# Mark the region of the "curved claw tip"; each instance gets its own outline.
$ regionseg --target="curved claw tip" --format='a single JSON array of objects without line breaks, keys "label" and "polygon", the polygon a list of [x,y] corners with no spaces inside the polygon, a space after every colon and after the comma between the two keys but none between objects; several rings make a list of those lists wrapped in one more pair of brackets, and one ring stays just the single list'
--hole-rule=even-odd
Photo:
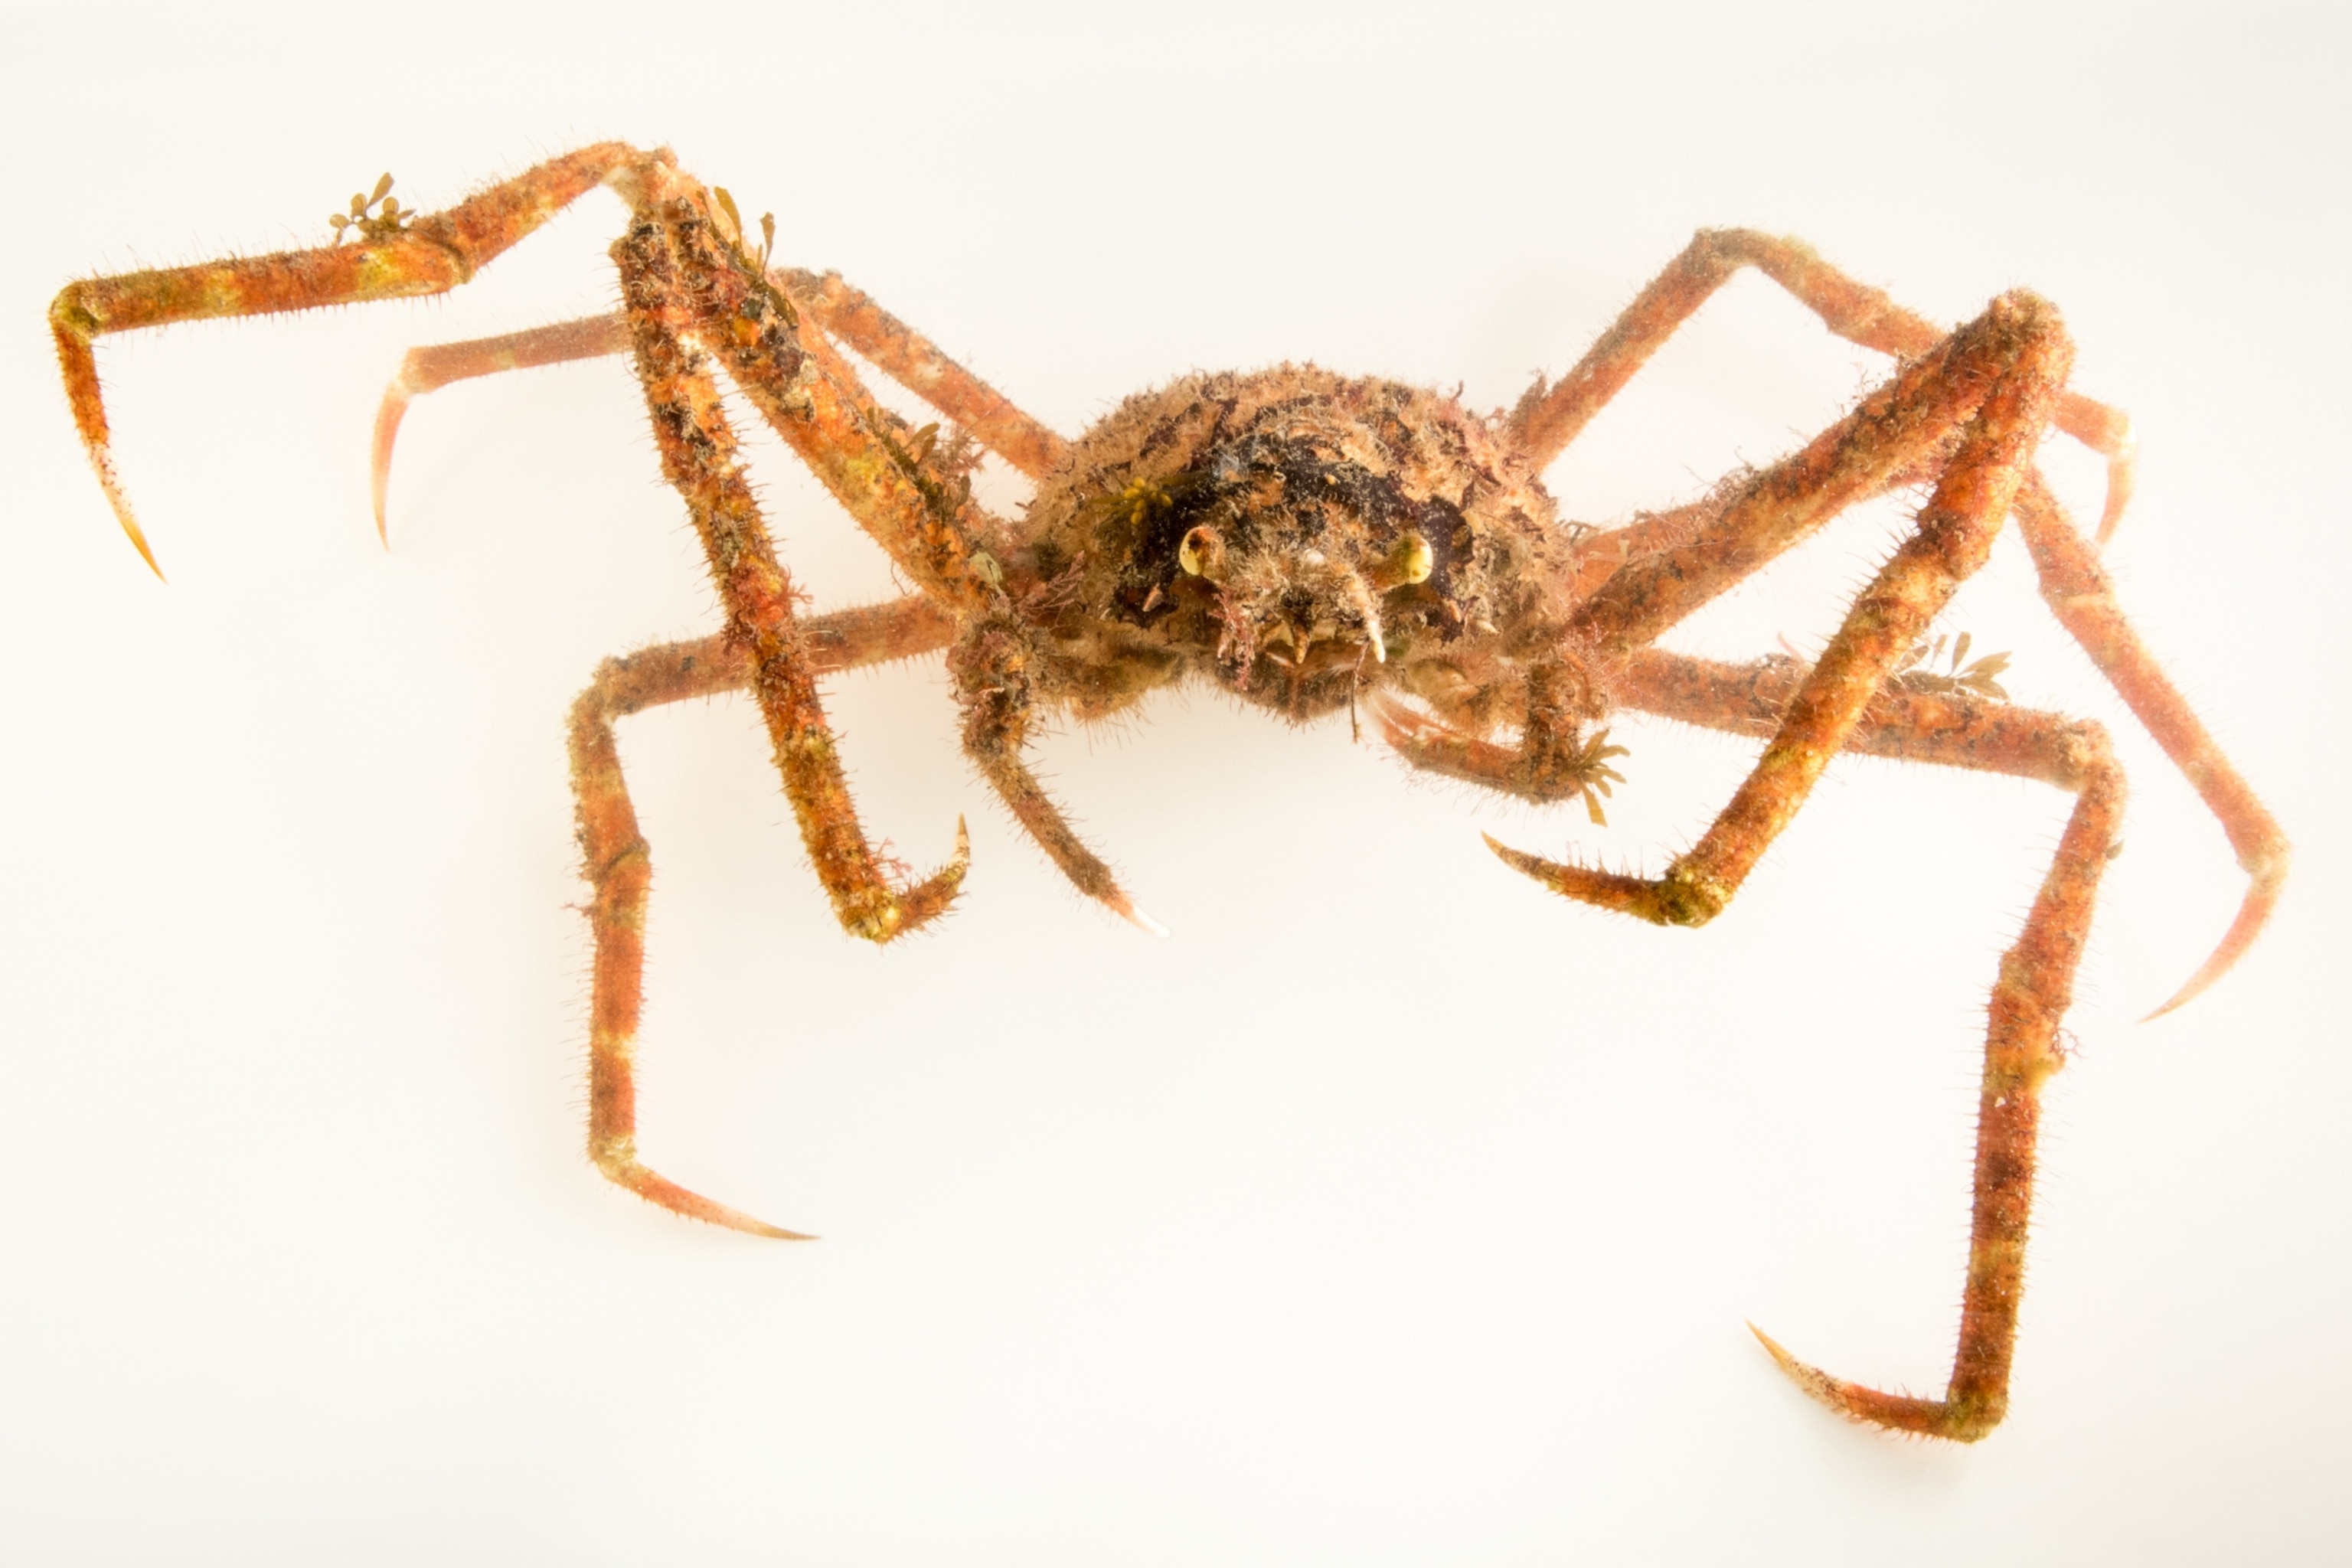
[{"label": "curved claw tip", "polygon": [[1488,848],[1507,866],[1523,874],[1549,884],[1553,863],[1542,858],[1510,847],[1499,841],[1492,835],[1482,832],[1481,837]]},{"label": "curved claw tip", "polygon": [[142,560],[160,582],[169,581],[163,573],[142,533],[136,525],[125,517],[123,523],[131,542]]},{"label": "curved claw tip", "polygon": [[2273,861],[2257,871],[2238,912],[2213,952],[2179,991],[2139,1021],[2145,1024],[2189,1004],[2228,973],[2249,951],[2280,900],[2285,876],[2284,851],[2279,851]]},{"label": "curved claw tip", "polygon": [[1129,923],[1151,935],[1164,939],[1171,936],[1170,931],[1142,910],[1129,902],[1124,902],[1118,912]]},{"label": "curved claw tip", "polygon": [[819,1237],[777,1226],[678,1185],[633,1159],[624,1156],[597,1162],[607,1179],[651,1203],[678,1215],[751,1235],[780,1240],[814,1241]]},{"label": "curved claw tip", "polygon": [[127,539],[159,581],[167,581],[120,487],[108,467],[94,458],[101,486]]},{"label": "curved claw tip", "polygon": [[1841,1414],[1850,1414],[1850,1409],[1835,1380],[1818,1369],[1798,1360],[1776,1341],[1751,1321],[1746,1325],[1784,1373],[1810,1396]]},{"label": "curved claw tip", "polygon": [[405,366],[387,387],[378,411],[372,445],[371,489],[373,514],[380,542],[388,549],[386,521],[389,469],[396,437],[409,400]]}]

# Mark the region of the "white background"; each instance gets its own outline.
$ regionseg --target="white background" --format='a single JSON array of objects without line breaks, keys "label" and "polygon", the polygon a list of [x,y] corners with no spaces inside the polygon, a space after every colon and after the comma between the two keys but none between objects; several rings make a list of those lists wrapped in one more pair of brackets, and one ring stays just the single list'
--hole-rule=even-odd
[{"label": "white background", "polygon": [[[2352,1071],[2344,1045],[2343,790],[2347,27],[2329,7],[1876,5],[1478,11],[1200,9],[1124,20],[1045,7],[572,10],[562,23],[371,6],[226,19],[206,7],[0,14],[8,243],[0,248],[0,795],[9,841],[0,917],[0,1557],[52,1563],[2315,1563],[2351,1525]],[[1939,1390],[1957,1319],[1982,997],[2064,816],[2046,788],[1875,763],[1839,764],[1728,914],[1700,933],[1644,929],[1555,900],[1493,862],[1476,835],[1654,868],[1706,824],[1749,749],[1634,721],[1611,830],[1423,784],[1333,725],[1299,733],[1201,692],[1045,745],[1042,766],[1173,939],[1145,939],[1072,895],[967,772],[936,665],[843,679],[829,692],[870,826],[926,866],[971,815],[969,892],[936,933],[875,952],[830,926],[744,703],[697,704],[630,721],[623,743],[656,857],[642,1143],[673,1177],[824,1241],[780,1246],[681,1223],[604,1184],[580,1153],[585,974],[561,721],[600,658],[715,626],[714,603],[621,361],[522,374],[420,402],[394,473],[389,555],[366,514],[368,420],[402,349],[605,309],[619,205],[601,193],[450,299],[110,338],[101,347],[124,476],[172,582],[152,581],[117,533],[65,417],[41,312],[69,277],[318,242],[328,214],[386,167],[427,208],[586,139],[656,142],[779,223],[782,258],[844,271],[1063,432],[1181,370],[1299,359],[1451,386],[1486,408],[1568,363],[1699,225],[1784,230],[1942,321],[2024,282],[2061,302],[2081,344],[2077,384],[2137,417],[2143,491],[2109,555],[2128,608],[2301,849],[2275,928],[2229,981],[2182,1014],[2138,1026],[2218,937],[2242,886],[2220,832],[2041,609],[2013,540],[1946,623],[2015,657],[2012,692],[2115,727],[2137,790],[2073,1016],[2081,1057],[2053,1087],[2011,1420],[1973,1450],[1895,1439],[1830,1418],[1778,1377],[1742,1319],[1843,1374]],[[1567,514],[1606,522],[1793,447],[1885,369],[1752,278],[1712,303],[1552,473]],[[1819,644],[1904,521],[1894,506],[1854,517],[1674,638],[1725,658]],[[770,442],[762,473],[787,556],[821,605],[887,593],[879,557]],[[2053,447],[2053,474],[2092,510],[2096,467]]]}]

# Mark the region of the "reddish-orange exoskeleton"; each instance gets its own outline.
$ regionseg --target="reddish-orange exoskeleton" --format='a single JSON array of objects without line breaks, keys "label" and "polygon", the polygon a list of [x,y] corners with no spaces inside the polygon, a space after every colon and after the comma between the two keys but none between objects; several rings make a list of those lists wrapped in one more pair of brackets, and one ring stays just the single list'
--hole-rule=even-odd
[{"label": "reddish-orange exoskeleton", "polygon": [[[2126,420],[2066,388],[2072,347],[2053,308],[2016,290],[1948,334],[1844,277],[1799,244],[1739,230],[1700,233],[1557,385],[1538,382],[1510,414],[1481,418],[1432,391],[1302,367],[1191,376],[1129,400],[1076,441],[1045,429],[837,277],[770,268],[772,219],[755,251],[729,195],[680,173],[669,153],[602,143],[551,161],[436,215],[400,210],[384,183],[335,218],[335,242],[310,250],[99,279],[66,287],[50,311],[74,417],[121,525],[154,564],[114,471],[91,344],[100,335],[198,317],[252,314],[448,290],[589,189],[616,191],[633,216],[614,251],[625,306],[615,316],[412,353],[388,392],[375,438],[378,529],[393,437],[410,397],[469,375],[591,355],[633,353],[667,476],[686,500],[726,612],[721,632],[607,662],[572,710],[571,748],[594,940],[590,1154],[607,1177],[674,1212],[769,1237],[793,1236],[666,1181],[637,1157],[633,1068],[649,865],[613,743],[616,718],[681,699],[748,689],[760,706],[807,852],[845,931],[885,942],[945,910],[965,875],[963,835],[943,869],[902,884],[860,827],[818,693],[827,673],[944,650],[961,701],[966,752],[1022,825],[1084,894],[1150,926],[1024,763],[1024,739],[1043,715],[1107,716],[1160,687],[1202,679],[1296,721],[1362,710],[1411,765],[1536,801],[1597,800],[1616,779],[1605,721],[1622,707],[1761,739],[1759,760],[1710,827],[1658,878],[1622,876],[1493,846],[1506,863],[1572,899],[1665,925],[1700,925],[1723,909],[1842,750],[2033,777],[2075,795],[2071,821],[1990,996],[1960,1342],[1945,1398],[1898,1397],[1833,1378],[1763,1342],[1801,1387],[1837,1410],[1891,1427],[1965,1440],[1985,1435],[2005,1413],[2043,1081],[2062,1064],[2058,1032],[2123,804],[2123,778],[2100,726],[2007,703],[1989,660],[1939,673],[1920,664],[1930,624],[2014,516],[2051,608],[2220,818],[2252,885],[2218,949],[2168,1005],[2201,992],[2248,950],[2281,893],[2287,842],[2120,615],[2096,556],[2037,471],[2036,447],[2053,426],[2107,458],[2106,537],[2132,478]],[[1844,339],[1895,356],[1893,376],[1799,451],[1680,509],[1595,534],[1563,528],[1538,476],[1678,324],[1743,266],[1768,273]],[[1733,666],[1660,651],[1659,636],[1854,502],[1904,486],[1927,491],[1913,530],[1853,605],[1820,658]],[[761,521],[720,401],[723,375],[880,543],[915,591],[892,603],[806,616]],[[968,473],[983,448],[1036,482],[1025,518],[995,517],[972,500]],[[915,427],[877,405],[841,351],[850,349],[931,405],[951,428]]]}]

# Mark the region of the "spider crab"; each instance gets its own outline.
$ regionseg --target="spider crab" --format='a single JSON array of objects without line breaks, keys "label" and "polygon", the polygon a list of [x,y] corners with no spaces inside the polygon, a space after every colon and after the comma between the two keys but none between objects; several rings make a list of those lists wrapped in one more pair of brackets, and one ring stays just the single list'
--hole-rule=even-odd
[{"label": "spider crab", "polygon": [[[591,188],[616,191],[633,215],[614,250],[624,303],[618,315],[411,353],[387,395],[375,436],[377,527],[393,439],[411,396],[473,374],[604,353],[633,354],[667,477],[686,501],[726,612],[721,632],[607,661],[572,713],[571,747],[595,946],[589,1152],[608,1178],[677,1213],[766,1236],[794,1236],[667,1182],[637,1156],[633,1067],[649,863],[614,747],[614,721],[656,704],[744,689],[758,701],[806,850],[845,931],[884,942],[945,910],[966,873],[966,839],[931,876],[902,880],[861,829],[818,693],[823,676],[860,665],[944,650],[961,701],[966,752],[1016,818],[1080,890],[1139,925],[1151,925],[1028,769],[1024,742],[1041,715],[1108,716],[1161,687],[1202,679],[1297,721],[1362,710],[1411,765],[1538,802],[1580,798],[1596,817],[1615,774],[1605,721],[1625,707],[1762,740],[1755,767],[1707,830],[1656,878],[1624,876],[1493,846],[1506,863],[1571,899],[1669,926],[1702,924],[1724,909],[1836,753],[1850,751],[2035,778],[2074,794],[2073,816],[1990,994],[1960,1342],[1944,1398],[1900,1397],[1832,1377],[1758,1336],[1801,1387],[1835,1410],[1893,1428],[1973,1441],[2006,1411],[2042,1082],[2063,1064],[2057,1034],[2123,805],[2123,776],[2099,725],[2007,703],[1986,660],[1947,676],[1919,668],[1930,624],[2014,516],[2053,612],[2215,812],[2252,881],[2234,922],[2168,1008],[2202,991],[2247,951],[2281,893],[2287,841],[2123,618],[2099,562],[2036,469],[2037,444],[2053,426],[2106,456],[2110,479],[2101,541],[2120,518],[2133,474],[2127,421],[2067,388],[2072,347],[2054,308],[2020,289],[1948,334],[1835,270],[1801,244],[1746,231],[1702,231],[1556,385],[1538,381],[1510,414],[1485,418],[1428,390],[1301,366],[1187,377],[1130,399],[1075,441],[1049,431],[837,277],[772,268],[772,216],[755,252],[730,195],[681,173],[669,153],[608,143],[579,149],[429,216],[399,208],[385,180],[335,217],[336,241],[313,249],[75,282],[50,310],[72,410],[100,481],[133,544],[155,564],[115,472],[91,344],[101,334],[195,318],[285,310],[447,290]],[[1591,536],[1563,527],[1538,476],[1685,317],[1741,267],[1765,271],[1844,339],[1895,356],[1892,376],[1801,449],[1685,507]],[[1659,650],[1659,636],[1854,502],[1901,486],[1927,489],[1914,529],[1854,601],[1819,660],[1728,665]],[[720,403],[722,374],[884,548],[914,591],[888,604],[808,616],[769,541]],[[972,500],[969,470],[985,448],[1036,483],[1024,518],[995,517]],[[877,404],[841,350],[848,348],[931,405],[952,428],[915,427]]]}]

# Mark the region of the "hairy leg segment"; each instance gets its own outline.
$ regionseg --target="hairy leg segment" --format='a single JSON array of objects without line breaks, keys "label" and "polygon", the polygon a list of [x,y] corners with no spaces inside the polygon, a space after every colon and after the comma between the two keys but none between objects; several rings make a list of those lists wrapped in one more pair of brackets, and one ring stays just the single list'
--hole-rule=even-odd
[{"label": "hairy leg segment", "polygon": [[[2179,1007],[2216,982],[2249,951],[2282,895],[2292,848],[2282,828],[2224,754],[2120,611],[2095,547],[2111,538],[2133,493],[2135,450],[2126,416],[2063,387],[2048,422],[2107,458],[2107,491],[2095,542],[2083,538],[2036,468],[2028,468],[2011,503],[2050,609],[2217,816],[2250,882],[2240,908],[2210,956],[2151,1016]],[[1553,459],[1677,328],[1740,268],[1752,267],[1773,279],[1843,339],[1914,363],[1942,353],[1943,333],[1932,323],[1832,267],[1800,242],[1748,230],[1704,230],[1635,300],[1557,384],[1536,384],[1510,418],[1518,447],[1538,466]],[[1696,517],[1711,534],[1723,509],[1717,498],[1597,541],[1589,584],[1596,591],[1628,565],[1643,565],[1691,535],[1685,519]],[[1922,448],[1908,469],[1885,474],[1880,489],[1923,481],[1940,467],[1937,453]],[[1734,580],[1758,563],[1751,559],[1728,574]],[[1747,505],[1756,486],[1732,504]]]},{"label": "hairy leg segment", "polygon": [[[2041,1088],[2064,1063],[2058,1033],[2090,927],[2099,879],[2114,851],[2125,795],[2124,776],[2099,725],[1957,693],[1924,694],[1895,686],[1882,690],[1845,737],[1845,751],[2033,778],[2075,794],[2076,804],[2020,935],[2000,960],[1989,1009],[1974,1168],[1972,1220],[1958,1344],[1944,1399],[1929,1400],[1887,1394],[1832,1376],[1796,1359],[1759,1329],[1756,1335],[1801,1388],[1835,1411],[1893,1428],[1961,1441],[1979,1439],[2000,1423],[2007,1407],[2035,1166]],[[1785,658],[1746,668],[1648,650],[1629,662],[1617,693],[1628,706],[1729,733],[1775,735],[1806,684],[1803,668]]]},{"label": "hairy leg segment", "polygon": [[[616,720],[667,703],[747,689],[756,677],[753,658],[723,635],[647,649],[606,662],[572,708],[570,749],[584,875],[593,889],[588,910],[594,948],[590,1038],[590,1156],[610,1180],[677,1214],[757,1235],[794,1240],[805,1236],[766,1224],[672,1183],[639,1162],[635,1141],[635,1042],[642,1008],[645,919],[652,864],[624,778],[614,731]],[[889,604],[814,617],[803,626],[813,671],[820,675],[927,654],[946,647],[954,624],[921,597],[913,595]]]},{"label": "hairy leg segment", "polygon": [[[154,560],[116,479],[91,344],[100,334],[201,317],[265,313],[446,291],[598,184],[613,189],[632,209],[632,225],[613,250],[623,285],[625,323],[667,475],[688,503],[727,616],[726,637],[751,659],[751,679],[803,840],[844,929],[882,942],[938,915],[953,898],[965,869],[961,854],[927,880],[896,889],[859,824],[815,688],[815,671],[798,621],[795,587],[778,561],[740,467],[711,371],[715,353],[732,381],[910,576],[940,602],[973,601],[990,591],[969,564],[989,523],[973,508],[942,505],[804,346],[794,307],[743,250],[731,214],[662,153],[604,142],[549,162],[448,208],[352,243],[70,284],[51,305],[51,321],[75,417],[92,463],[126,532],[152,567]],[[572,356],[609,340],[561,328],[523,345],[535,363]],[[379,449],[388,450],[390,427],[379,420]]]}]

